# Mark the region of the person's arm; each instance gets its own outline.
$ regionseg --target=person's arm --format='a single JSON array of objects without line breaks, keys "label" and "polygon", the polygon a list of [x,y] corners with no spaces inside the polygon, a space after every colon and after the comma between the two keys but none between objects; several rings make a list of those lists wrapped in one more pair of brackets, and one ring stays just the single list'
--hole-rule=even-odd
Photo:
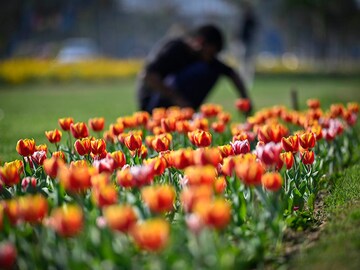
[{"label": "person's arm", "polygon": [[228,76],[232,81],[236,88],[236,89],[241,97],[244,98],[248,99],[250,102],[250,109],[248,113],[249,114],[251,114],[253,107],[253,105],[251,99],[248,94],[247,90],[243,81],[237,73],[232,69],[231,70],[228,74]]},{"label": "person's arm", "polygon": [[153,71],[145,71],[142,77],[142,78],[146,85],[147,86],[154,91],[159,93],[164,97],[170,100],[176,105],[180,106],[181,107],[187,107],[192,105],[170,87],[166,85],[159,74]]}]

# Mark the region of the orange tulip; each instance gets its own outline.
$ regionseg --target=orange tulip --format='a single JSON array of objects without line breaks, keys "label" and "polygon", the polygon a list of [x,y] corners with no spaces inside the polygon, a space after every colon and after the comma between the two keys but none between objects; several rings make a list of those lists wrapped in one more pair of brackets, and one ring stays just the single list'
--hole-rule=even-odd
[{"label": "orange tulip", "polygon": [[281,153],[280,156],[281,159],[285,164],[288,171],[293,165],[294,163],[294,157],[292,152],[283,152],[285,153]]},{"label": "orange tulip", "polygon": [[144,111],[138,111],[134,113],[133,116],[134,117],[136,121],[136,125],[139,126],[146,126],[146,125],[150,118],[150,114],[148,112]]},{"label": "orange tulip", "polygon": [[307,150],[302,153],[301,154],[301,160],[304,165],[309,165],[313,164],[315,157],[315,155],[313,151],[307,151]]},{"label": "orange tulip", "polygon": [[56,129],[55,130],[45,131],[45,134],[47,138],[50,143],[56,143],[60,142],[60,141],[62,137],[62,132],[60,130]]},{"label": "orange tulip", "polygon": [[195,118],[191,123],[191,130],[194,131],[198,129],[206,131],[208,131],[209,127],[209,120],[206,118]]},{"label": "orange tulip", "polygon": [[190,122],[187,120],[183,120],[181,121],[177,121],[176,124],[176,132],[183,134],[187,134],[190,130],[191,132]]},{"label": "orange tulip", "polygon": [[217,194],[222,194],[225,190],[227,186],[227,184],[226,180],[224,176],[219,176],[221,177],[217,177],[214,182],[214,189]]},{"label": "orange tulip", "polygon": [[263,141],[265,143],[273,142],[277,143],[281,141],[282,137],[286,136],[288,132],[287,128],[282,125],[278,124],[265,124],[258,129],[258,135],[259,141]]},{"label": "orange tulip", "polygon": [[209,202],[210,202],[213,196],[213,187],[209,185],[200,185],[198,186],[190,186],[183,189],[180,195],[180,201],[182,205],[182,206],[186,212],[191,212],[198,201]]},{"label": "orange tulip", "polygon": [[16,149],[16,150],[21,156],[26,157],[31,156],[35,151],[35,143],[34,139],[21,139],[17,142]]},{"label": "orange tulip", "polygon": [[266,173],[262,176],[261,181],[264,187],[268,190],[273,191],[277,191],[280,189],[281,189],[283,181],[281,174],[277,172],[269,172],[267,173]]},{"label": "orange tulip", "polygon": [[316,141],[315,134],[311,132],[305,132],[299,136],[299,142],[302,148],[305,149],[310,149],[314,147]]},{"label": "orange tulip", "polygon": [[95,139],[97,140],[93,140],[89,143],[91,143],[91,150],[92,154],[96,155],[100,155],[104,153],[106,149],[106,144],[104,140],[102,139]]},{"label": "orange tulip", "polygon": [[217,115],[217,119],[225,124],[226,124],[231,120],[231,116],[230,113],[226,112],[221,112]]},{"label": "orange tulip", "polygon": [[140,149],[142,145],[142,137],[139,135],[130,134],[124,138],[124,142],[126,146],[129,150],[134,151]]},{"label": "orange tulip", "polygon": [[56,208],[52,211],[49,224],[60,236],[65,237],[71,237],[75,236],[81,232],[83,225],[83,212],[81,208],[77,205],[71,205],[67,204],[62,206],[63,207]]},{"label": "orange tulip", "polygon": [[20,218],[20,214],[19,209],[18,202],[16,199],[12,199],[4,202],[3,207],[4,205],[3,211],[4,209],[4,214],[8,219],[10,221],[11,225],[16,225],[18,221]]},{"label": "orange tulip", "polygon": [[264,169],[261,165],[261,164],[255,161],[251,160],[245,160],[245,158],[242,162],[235,165],[235,172],[238,178],[239,178],[247,185],[260,185],[261,183],[261,178],[264,172]]},{"label": "orange tulip", "polygon": [[221,121],[217,121],[219,122],[213,122],[211,125],[212,129],[216,132],[219,133],[223,133],[225,131],[226,127],[225,123]]},{"label": "orange tulip", "polygon": [[20,197],[18,203],[19,209],[19,213],[22,219],[27,222],[32,223],[38,223],[42,221],[47,214],[48,210],[48,204],[47,199],[40,195],[25,195],[27,196]]},{"label": "orange tulip", "polygon": [[120,168],[122,168],[126,163],[126,159],[125,154],[121,151],[115,151],[113,152],[108,154],[114,161],[113,168],[114,170]]},{"label": "orange tulip", "polygon": [[46,144],[39,144],[41,145],[36,145],[35,147],[35,151],[43,151],[47,153],[48,152],[48,148]]},{"label": "orange tulip", "polygon": [[155,175],[159,175],[163,174],[167,166],[167,162],[165,158],[161,156],[156,157],[151,159],[144,160],[144,163],[149,165],[151,167],[154,174]]},{"label": "orange tulip", "polygon": [[92,192],[92,199],[95,204],[96,205],[101,208],[105,207],[106,206],[111,205],[116,203],[118,199],[118,193],[114,185],[110,184],[101,186],[98,187],[93,189]]},{"label": "orange tulip", "polygon": [[121,123],[113,123],[115,124],[111,124],[110,127],[110,132],[116,136],[120,135],[124,130],[124,125]]},{"label": "orange tulip", "polygon": [[251,107],[251,103],[249,99],[242,98],[238,98],[237,100],[236,98],[235,104],[236,108],[240,111],[243,112],[247,112],[249,111]]},{"label": "orange tulip", "polygon": [[60,158],[54,157],[54,156],[49,159],[45,159],[43,164],[45,173],[51,177],[52,178],[56,178],[57,175],[60,167],[65,165],[64,161]]},{"label": "orange tulip", "polygon": [[210,145],[212,140],[212,136],[211,133],[203,130],[198,129],[198,130],[193,131],[188,133],[188,138],[190,139],[191,143],[198,147],[206,147]]},{"label": "orange tulip", "polygon": [[355,102],[350,102],[348,103],[347,104],[347,109],[352,113],[356,113],[356,115],[359,111],[359,103]]},{"label": "orange tulip", "polygon": [[0,184],[2,183],[6,186],[11,186],[15,185],[19,183],[20,179],[21,172],[23,168],[23,164],[22,161],[17,160],[7,163],[5,163],[3,167],[0,167]]},{"label": "orange tulip", "polygon": [[86,189],[90,187],[91,187],[91,176],[93,172],[88,168],[86,167],[74,167],[68,168],[64,166],[60,167],[59,176],[60,182],[64,187],[67,191],[74,192],[78,192]]},{"label": "orange tulip", "polygon": [[106,222],[108,227],[113,230],[125,233],[129,231],[135,224],[137,220],[137,216],[135,212],[131,206],[129,205],[113,205],[106,207],[103,211]]},{"label": "orange tulip", "polygon": [[69,131],[70,129],[71,124],[75,122],[74,121],[73,118],[69,117],[65,117],[67,118],[62,118],[58,119],[59,126],[65,131]]},{"label": "orange tulip", "polygon": [[315,135],[316,141],[317,141],[321,140],[323,136],[322,135],[322,127],[318,124],[311,126],[308,131],[311,133],[313,133]]},{"label": "orange tulip", "polygon": [[222,157],[224,158],[235,154],[234,153],[232,146],[229,144],[227,145],[218,146],[218,148]]},{"label": "orange tulip", "polygon": [[222,174],[224,174],[226,176],[231,176],[233,173],[235,166],[236,160],[240,160],[239,159],[238,157],[231,156],[229,156],[223,159],[223,164],[221,168]]},{"label": "orange tulip", "polygon": [[159,186],[149,186],[145,187],[141,190],[141,194],[142,198],[151,211],[155,213],[160,213],[167,212],[173,210],[173,206],[175,199],[175,195],[176,195],[175,191],[173,187],[169,185],[163,185]]},{"label": "orange tulip", "polygon": [[220,112],[222,111],[222,107],[220,105],[214,104],[203,104],[202,106],[201,104],[200,110],[205,117],[211,117],[215,116]]},{"label": "orange tulip", "polygon": [[172,151],[170,154],[171,166],[176,168],[179,169],[183,169],[193,164],[193,157],[192,150],[186,149],[178,149],[180,150]]},{"label": "orange tulip", "polygon": [[102,117],[98,117],[100,118],[90,118],[89,121],[89,125],[92,130],[96,132],[102,131],[104,128],[105,123],[105,119]]},{"label": "orange tulip", "polygon": [[89,136],[89,132],[87,127],[85,123],[83,122],[78,122],[76,123],[72,123],[70,126],[70,130],[74,138],[78,139],[87,137]]},{"label": "orange tulip", "polygon": [[204,166],[191,166],[187,167],[184,171],[184,175],[188,181],[189,186],[190,185],[198,185],[207,184],[212,185],[217,175],[216,169],[212,166],[211,165],[208,165]]},{"label": "orange tulip", "polygon": [[52,153],[52,157],[60,158],[61,159],[66,163],[66,157],[64,152],[60,151],[56,151]]},{"label": "orange tulip", "polygon": [[227,226],[230,221],[231,217],[231,208],[229,203],[223,199],[218,198],[214,201],[210,202],[198,201],[194,208],[194,213],[200,216],[200,217],[205,224],[211,227],[218,229],[222,229]]},{"label": "orange tulip", "polygon": [[166,132],[172,132],[176,130],[176,119],[174,118],[167,117],[169,118],[162,118],[160,124],[161,122],[161,128]]},{"label": "orange tulip", "polygon": [[168,138],[170,137],[165,135],[167,134],[163,134],[161,135],[155,136],[151,143],[152,146],[155,151],[160,152],[168,150],[170,146],[171,140]]},{"label": "orange tulip", "polygon": [[139,247],[141,249],[149,251],[155,252],[159,251],[165,247],[168,241],[170,232],[170,227],[169,223],[165,220],[161,219],[150,219],[141,223],[134,225],[131,230],[131,234],[135,242]]},{"label": "orange tulip", "polygon": [[130,171],[130,168],[128,167],[121,170],[118,170],[116,175],[117,181],[118,185],[125,188],[130,188],[135,187],[136,183],[134,178]]},{"label": "orange tulip", "polygon": [[281,143],[282,147],[285,151],[290,152],[296,153],[299,149],[299,138],[297,135],[293,135],[295,136],[284,137],[281,139]]},{"label": "orange tulip", "polygon": [[194,160],[195,165],[205,165],[210,164],[216,167],[217,166],[222,162],[222,157],[219,149],[217,148],[200,148],[192,152],[194,153],[193,154]]},{"label": "orange tulip", "polygon": [[147,147],[145,145],[141,145],[140,149],[138,149],[134,151],[130,151],[130,153],[132,156],[136,156],[136,155],[143,159],[145,159],[147,157],[148,153]]},{"label": "orange tulip", "polygon": [[77,152],[80,156],[82,156],[90,154],[91,150],[91,142],[89,137],[87,137],[85,138],[77,139],[74,144],[74,147]]},{"label": "orange tulip", "polygon": [[312,109],[316,109],[320,108],[320,101],[317,99],[308,99],[307,102],[306,101],[308,107]]}]

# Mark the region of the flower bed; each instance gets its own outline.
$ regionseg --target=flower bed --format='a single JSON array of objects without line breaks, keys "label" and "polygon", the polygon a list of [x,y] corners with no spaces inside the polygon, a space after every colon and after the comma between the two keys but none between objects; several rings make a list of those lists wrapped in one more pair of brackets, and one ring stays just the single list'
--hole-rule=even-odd
[{"label": "flower bed", "polygon": [[[76,122],[70,117],[58,119],[59,129],[44,131],[49,145],[37,145],[33,139],[20,139],[15,147],[22,159],[7,162],[0,169],[1,190],[0,219],[0,267],[12,268],[14,264],[21,269],[48,268],[52,267],[68,269],[83,268],[145,268],[150,266],[160,268],[251,268],[266,261],[274,260],[281,251],[282,234],[286,227],[300,227],[304,216],[312,217],[316,195],[324,187],[326,176],[352,162],[353,154],[359,144],[358,137],[353,128],[356,122],[359,109],[358,103],[334,104],[325,112],[320,107],[320,101],[308,100],[308,110],[301,113],[278,106],[256,112],[243,123],[231,122],[231,115],[215,104],[204,104],[199,112],[186,108],[155,109],[151,115],[145,112],[136,112],[130,116],[120,117],[105,130],[105,118],[90,118],[88,123]],[[235,105],[244,112],[248,109],[246,100],[238,100]]]}]

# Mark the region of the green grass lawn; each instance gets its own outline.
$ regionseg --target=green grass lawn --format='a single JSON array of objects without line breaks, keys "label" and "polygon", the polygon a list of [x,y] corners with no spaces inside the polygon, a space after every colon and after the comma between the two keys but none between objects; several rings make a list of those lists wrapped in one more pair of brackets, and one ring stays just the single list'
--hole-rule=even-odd
[{"label": "green grass lawn", "polygon": [[[47,142],[43,131],[58,128],[57,120],[62,117],[71,116],[77,121],[86,121],[92,117],[103,116],[106,120],[106,126],[115,121],[117,117],[131,114],[137,109],[135,101],[135,78],[121,80],[98,82],[69,82],[65,83],[43,82],[15,86],[5,85],[0,85],[0,164],[19,157],[15,150],[17,140],[24,138],[34,138],[38,144]],[[257,77],[253,88],[250,93],[255,105],[255,109],[276,105],[284,105],[290,107],[290,89],[297,89],[300,107],[305,109],[305,101],[309,98],[319,98],[326,109],[331,103],[339,102],[360,101],[360,78],[355,77],[323,76],[293,76],[268,75]],[[242,119],[236,116],[233,104],[237,96],[230,82],[221,79],[206,102],[214,102],[222,105],[224,109],[234,114],[236,119]]]}]

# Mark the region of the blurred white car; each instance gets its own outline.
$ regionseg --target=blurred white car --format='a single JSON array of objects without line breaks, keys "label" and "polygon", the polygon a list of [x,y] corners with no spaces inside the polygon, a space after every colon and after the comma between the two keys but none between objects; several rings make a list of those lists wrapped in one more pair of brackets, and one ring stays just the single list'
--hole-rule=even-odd
[{"label": "blurred white car", "polygon": [[98,58],[100,55],[99,50],[95,43],[92,39],[86,38],[73,38],[65,41],[56,58],[57,61],[61,63],[69,63],[76,62],[93,59]]}]

